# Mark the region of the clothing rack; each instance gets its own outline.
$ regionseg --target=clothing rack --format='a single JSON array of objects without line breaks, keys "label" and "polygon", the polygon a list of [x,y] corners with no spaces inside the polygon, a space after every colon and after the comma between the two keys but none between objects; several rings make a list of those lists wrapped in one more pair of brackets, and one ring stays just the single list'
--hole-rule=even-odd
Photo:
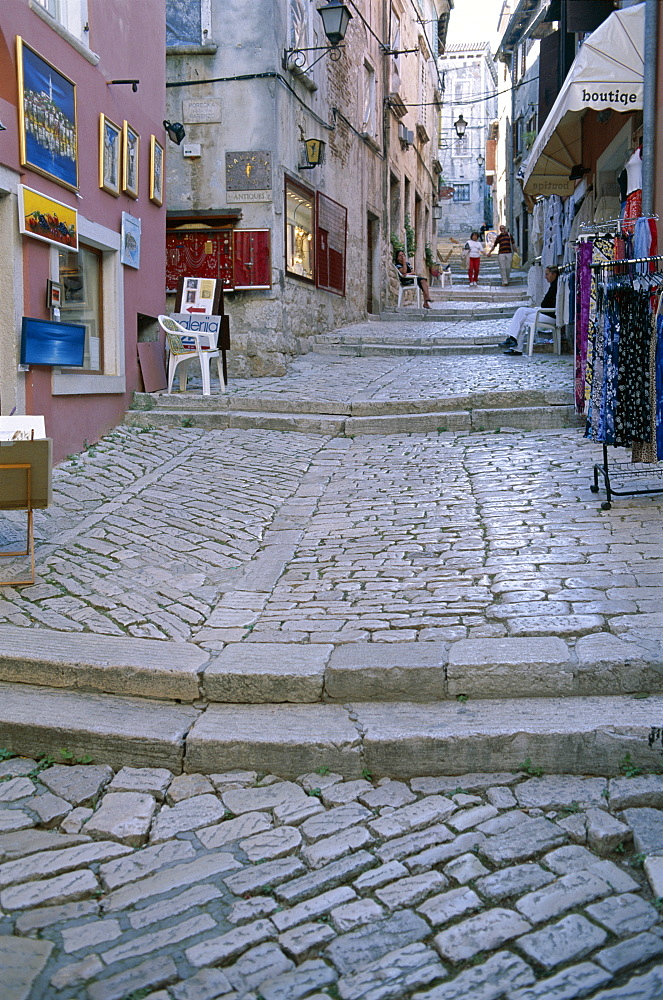
[{"label": "clothing rack", "polygon": [[[663,493],[663,463],[655,463],[613,462],[610,467],[608,457],[608,445],[604,442],[602,446],[602,463],[595,463],[593,467],[593,483],[589,486],[592,493],[599,493],[599,477],[602,477],[607,499],[601,503],[601,509],[610,510],[612,505],[612,497],[654,495]],[[589,265],[593,267],[614,266],[620,264],[642,263],[654,260],[663,260],[663,255],[656,255],[652,257],[607,261]],[[659,298],[655,319],[662,313],[663,293]],[[620,488],[616,488],[614,484],[616,478]],[[638,484],[644,484],[639,489]]]},{"label": "clothing rack", "polygon": [[636,258],[615,259],[589,263],[589,267],[594,269],[603,268],[615,267],[619,266],[663,260],[663,254],[646,257]]}]

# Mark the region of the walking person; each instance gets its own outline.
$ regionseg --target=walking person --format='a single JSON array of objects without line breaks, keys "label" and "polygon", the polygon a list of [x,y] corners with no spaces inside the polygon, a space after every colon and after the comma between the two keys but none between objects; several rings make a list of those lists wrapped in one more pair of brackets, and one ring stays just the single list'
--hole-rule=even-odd
[{"label": "walking person", "polygon": [[479,272],[480,266],[480,259],[484,252],[484,244],[479,240],[479,231],[473,231],[470,236],[469,240],[465,243],[463,252],[468,268],[468,272],[469,286],[478,285]]},{"label": "walking person", "polygon": [[426,309],[430,309],[431,298],[428,279],[414,274],[412,266],[408,262],[404,251],[400,250],[396,255],[394,262],[399,275],[399,280],[402,285],[413,285],[416,280],[423,294],[424,301],[423,306]]},{"label": "walking person", "polygon": [[[503,353],[507,355],[522,355],[526,329],[529,323],[533,321],[537,311],[537,307],[522,307],[517,309],[509,325],[508,336],[499,346],[507,348]],[[550,266],[545,269],[545,277],[550,286],[541,302],[541,308],[554,310],[556,306],[556,300],[559,270],[556,266]]]},{"label": "walking person", "polygon": [[513,252],[519,252],[512,237],[505,225],[500,225],[498,234],[493,245],[486,255],[491,255],[497,246],[498,250],[498,261],[500,269],[502,283],[503,287],[509,285],[513,256]]}]

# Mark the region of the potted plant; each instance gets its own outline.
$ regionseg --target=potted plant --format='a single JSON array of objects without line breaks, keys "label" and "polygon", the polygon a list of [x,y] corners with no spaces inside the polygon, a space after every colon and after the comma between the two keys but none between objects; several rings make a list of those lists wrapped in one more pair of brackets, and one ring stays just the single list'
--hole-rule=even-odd
[{"label": "potted plant", "polygon": [[433,252],[431,244],[427,243],[425,246],[424,256],[426,265],[429,271],[431,277],[438,277],[441,273],[441,267]]},{"label": "potted plant", "polygon": [[410,216],[406,214],[404,218],[404,227],[406,238],[406,253],[408,258],[413,257],[416,251],[416,237],[415,232],[411,224]]}]

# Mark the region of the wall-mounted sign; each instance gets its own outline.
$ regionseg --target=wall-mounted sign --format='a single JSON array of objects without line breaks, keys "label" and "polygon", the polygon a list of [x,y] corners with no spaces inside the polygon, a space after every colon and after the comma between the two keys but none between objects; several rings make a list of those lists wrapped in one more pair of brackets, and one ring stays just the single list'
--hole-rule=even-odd
[{"label": "wall-mounted sign", "polygon": [[17,36],[16,40],[19,100],[19,139],[21,164],[74,190],[78,187],[77,161],[78,157],[77,137],[76,88],[74,83]]},{"label": "wall-mounted sign", "polygon": [[271,165],[271,153],[267,151],[226,152],[226,191],[260,191],[264,192],[272,188]]},{"label": "wall-mounted sign", "polygon": [[273,191],[271,190],[247,191],[228,191],[226,200],[228,204],[243,203],[272,202]]},{"label": "wall-mounted sign", "polygon": [[23,185],[18,185],[19,230],[24,234],[46,242],[64,246],[73,251],[78,251],[78,234],[77,211],[73,208]]},{"label": "wall-mounted sign", "polygon": [[214,123],[221,122],[221,100],[217,98],[208,98],[204,99],[185,99],[183,102],[182,121],[188,124],[205,123]]}]

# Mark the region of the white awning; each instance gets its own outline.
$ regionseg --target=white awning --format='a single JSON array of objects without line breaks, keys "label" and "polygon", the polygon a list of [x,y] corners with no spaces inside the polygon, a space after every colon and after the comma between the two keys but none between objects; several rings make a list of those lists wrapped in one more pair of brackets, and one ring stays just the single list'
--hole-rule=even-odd
[{"label": "white awning", "polygon": [[621,113],[643,109],[644,31],[645,3],[614,11],[583,43],[558,96],[533,145],[523,171],[523,188],[529,196],[558,194],[564,196],[573,193],[575,182],[568,179],[572,167],[582,163],[582,117],[589,107],[598,111],[610,109]]}]

